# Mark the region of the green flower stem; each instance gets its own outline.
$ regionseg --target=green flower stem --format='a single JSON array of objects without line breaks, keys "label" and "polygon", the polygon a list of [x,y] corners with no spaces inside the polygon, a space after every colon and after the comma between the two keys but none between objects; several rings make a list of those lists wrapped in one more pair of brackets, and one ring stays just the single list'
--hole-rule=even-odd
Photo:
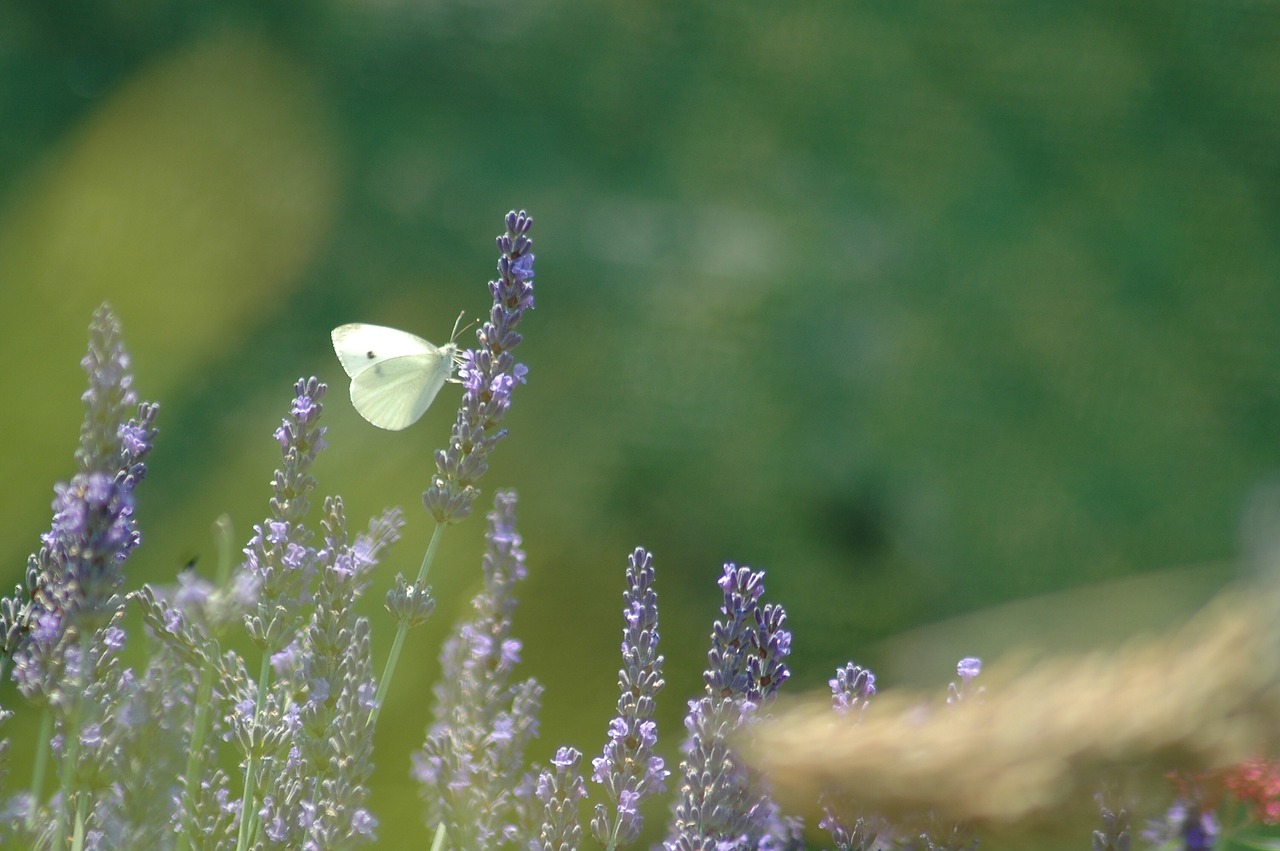
[{"label": "green flower stem", "polygon": [[[93,681],[92,656],[86,643],[87,639],[82,639],[78,646],[81,663],[81,696],[77,698],[67,717],[63,741],[64,751],[60,775],[61,799],[64,809],[69,801],[76,800],[76,827],[73,851],[82,850],[84,837],[83,824],[87,806],[87,792],[76,788],[76,771],[79,755],[80,736],[83,718],[84,704],[83,694],[84,686]],[[56,841],[53,848],[65,848],[66,820],[59,815],[56,820]]]},{"label": "green flower stem", "polygon": [[[381,708],[383,704],[409,628],[408,619],[400,621],[380,680],[373,707],[367,721],[367,726],[375,725]],[[414,584],[415,593],[422,593],[424,583],[434,559],[444,525],[437,523],[425,554],[416,580]]]},{"label": "green flower stem", "polygon": [[270,672],[270,654],[264,650],[258,680],[258,693],[254,716],[251,750],[248,755],[245,776],[244,794],[242,803],[240,827],[237,844],[237,851],[245,851],[249,848],[257,827],[256,784],[256,774],[258,766],[258,752],[262,745],[261,736],[261,724],[263,708],[267,699],[268,683]]},{"label": "green flower stem", "polygon": [[37,748],[32,773],[30,801],[26,817],[26,827],[30,832],[35,830],[38,804],[41,799],[45,776],[48,764],[49,750],[49,744],[52,739],[54,724],[53,712],[47,704],[43,710],[40,730],[36,741],[40,744]]}]

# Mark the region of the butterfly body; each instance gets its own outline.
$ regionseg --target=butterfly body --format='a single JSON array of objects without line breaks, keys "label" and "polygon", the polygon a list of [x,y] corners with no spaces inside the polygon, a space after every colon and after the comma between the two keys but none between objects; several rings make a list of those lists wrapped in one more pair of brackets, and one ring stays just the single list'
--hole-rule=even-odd
[{"label": "butterfly body", "polygon": [[344,370],[351,379],[350,395],[354,408],[371,424],[387,430],[402,430],[417,421],[425,412],[446,382],[452,379],[460,359],[457,345],[452,341],[439,347],[413,334],[388,327],[352,322],[335,328],[331,335],[335,351]]}]

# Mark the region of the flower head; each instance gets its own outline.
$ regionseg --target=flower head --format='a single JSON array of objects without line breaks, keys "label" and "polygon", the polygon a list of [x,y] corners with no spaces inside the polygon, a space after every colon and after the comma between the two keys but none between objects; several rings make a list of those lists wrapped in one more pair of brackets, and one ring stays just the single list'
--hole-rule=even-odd
[{"label": "flower head", "polygon": [[714,622],[713,631],[713,646],[709,654],[709,664],[704,676],[709,695],[715,697],[737,696],[757,703],[772,698],[780,685],[791,675],[783,660],[790,652],[791,634],[785,628],[786,612],[774,603],[761,606],[758,602],[764,591],[763,572],[755,572],[749,568],[726,564],[718,584],[725,594],[721,611],[726,620]]},{"label": "flower head", "polygon": [[534,308],[532,240],[527,237],[533,221],[523,213],[510,212],[506,218],[507,233],[497,239],[500,252],[498,279],[488,284],[493,301],[488,320],[477,331],[479,347],[462,352],[459,374],[465,390],[447,449],[436,452],[437,472],[423,497],[426,508],[439,523],[452,523],[467,517],[479,492],[474,483],[487,471],[487,455],[508,433],[500,425],[511,404],[511,393],[517,383],[524,383],[527,368],[515,362],[512,351],[523,339],[516,329],[525,311]]},{"label": "flower head", "polygon": [[851,662],[837,670],[835,678],[828,681],[832,692],[833,707],[837,712],[844,714],[854,711],[860,713],[865,710],[870,698],[876,691],[874,673]]},{"label": "flower head", "polygon": [[572,747],[561,747],[551,761],[554,770],[544,770],[539,774],[535,786],[535,796],[543,804],[540,834],[530,843],[530,847],[544,851],[571,851],[579,846],[582,831],[577,816],[578,804],[587,793],[580,774],[581,753]]},{"label": "flower head", "polygon": [[607,847],[630,844],[638,837],[643,822],[637,807],[642,800],[662,790],[669,773],[662,758],[656,755],[657,727],[652,717],[656,708],[656,696],[663,687],[662,669],[663,657],[657,653],[658,635],[657,595],[653,589],[654,571],[651,554],[638,547],[631,555],[626,573],[627,588],[624,594],[623,666],[619,673],[620,696],[617,705],[618,715],[610,722],[607,741],[601,754],[593,760],[592,781],[602,785],[611,805],[597,804],[590,828],[596,839]]},{"label": "flower head", "polygon": [[957,704],[973,695],[981,696],[983,691],[980,687],[975,692],[970,687],[973,680],[980,674],[982,665],[981,660],[975,657],[964,657],[957,663],[957,673],[961,680],[959,684],[953,682],[949,685],[947,701],[948,704]]},{"label": "flower head", "polygon": [[704,848],[716,843],[755,848],[792,847],[798,840],[799,823],[783,816],[759,777],[755,777],[729,743],[732,735],[752,724],[790,674],[783,661],[790,651],[790,632],[785,629],[786,616],[781,606],[760,603],[764,592],[763,573],[726,563],[719,584],[723,593],[722,620],[715,621],[705,674],[706,696],[690,703],[685,722],[688,735],[682,747],[681,784],[665,849]]},{"label": "flower head", "polygon": [[483,559],[484,589],[473,598],[474,619],[459,625],[441,652],[442,673],[437,686],[432,723],[422,749],[414,755],[415,771],[426,804],[429,825],[446,824],[452,845],[464,847],[492,847],[517,820],[518,813],[527,803],[519,795],[524,749],[535,734],[542,687],[533,679],[512,682],[520,644],[512,635],[511,618],[516,607],[515,586],[525,576],[524,555],[515,523],[515,493],[498,492],[488,518],[487,545]]},{"label": "flower head", "polygon": [[134,518],[134,487],[146,475],[144,462],[156,435],[154,423],[158,407],[148,402],[138,406],[118,320],[105,304],[92,316],[88,353],[81,362],[88,376],[88,388],[82,396],[86,409],[75,457],[79,471],[68,482],[56,485],[51,526],[41,537],[41,549],[28,559],[26,599],[8,601],[0,610],[0,635],[6,652],[14,656],[16,671],[29,700],[64,686],[74,690],[88,684],[65,683],[67,656],[58,649],[64,637],[90,637],[107,625],[124,604],[119,592],[124,582],[123,564],[141,540]]},{"label": "flower head", "polygon": [[281,447],[281,464],[273,478],[273,495],[270,501],[271,516],[253,529],[255,533],[245,550],[244,572],[252,578],[258,590],[257,609],[247,620],[250,636],[263,649],[274,654],[288,642],[296,631],[301,614],[300,604],[309,603],[319,567],[317,551],[309,545],[311,534],[304,526],[316,482],[310,471],[317,455],[326,448],[325,428],[316,424],[323,410],[322,400],[328,386],[313,377],[296,381],[289,415],[274,434]]}]

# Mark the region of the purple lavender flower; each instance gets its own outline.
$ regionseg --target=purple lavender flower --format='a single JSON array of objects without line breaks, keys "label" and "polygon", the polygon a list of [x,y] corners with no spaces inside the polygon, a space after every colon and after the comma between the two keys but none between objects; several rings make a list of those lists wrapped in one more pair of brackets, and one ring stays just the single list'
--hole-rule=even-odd
[{"label": "purple lavender flower", "polygon": [[369,622],[355,613],[354,605],[369,583],[369,573],[384,548],[398,539],[403,520],[399,510],[388,511],[371,523],[368,532],[348,541],[341,499],[331,498],[325,504],[325,545],[318,556],[319,576],[316,584],[310,622],[299,639],[298,696],[306,694],[306,701],[296,708],[301,735],[291,736],[298,749],[298,759],[288,781],[302,790],[294,813],[307,841],[318,848],[351,848],[374,840],[377,821],[368,810],[368,784],[373,772],[373,726],[368,723],[370,708],[368,695],[375,690]]},{"label": "purple lavender flower", "polygon": [[530,843],[530,847],[539,851],[576,851],[580,844],[582,831],[578,819],[578,806],[586,791],[580,772],[582,754],[573,747],[561,747],[551,761],[554,770],[543,770],[536,779],[535,796],[542,804],[542,823],[538,838]]},{"label": "purple lavender flower", "polygon": [[981,687],[975,692],[969,687],[973,680],[980,675],[982,664],[980,659],[975,657],[964,657],[957,665],[957,673],[962,681],[958,684],[954,683],[949,684],[947,701],[948,705],[959,703],[973,695],[981,696],[982,692]]},{"label": "purple lavender flower", "polygon": [[842,715],[855,712],[859,715],[865,711],[870,699],[875,693],[875,675],[870,671],[851,662],[837,670],[836,677],[828,681],[832,692],[833,708]]},{"label": "purple lavender flower", "polygon": [[[105,303],[95,313],[91,321],[89,350],[81,364],[89,377],[89,387],[81,397],[86,406],[86,418],[83,424],[76,459],[81,472],[100,471],[111,472],[130,492],[145,475],[144,459],[149,454],[157,433],[153,423],[159,407],[149,402],[139,406],[132,386],[131,359],[123,344],[120,323]],[[127,419],[136,408],[137,417]]]},{"label": "purple lavender flower", "polygon": [[1168,809],[1162,819],[1149,820],[1147,828],[1140,833],[1143,839],[1157,848],[1180,848],[1184,851],[1209,851],[1215,846],[1219,830],[1219,826],[1213,812],[1194,803],[1179,799]]},{"label": "purple lavender flower", "polygon": [[1212,812],[1203,811],[1197,811],[1189,814],[1182,827],[1182,837],[1185,844],[1185,851],[1210,851],[1215,845],[1219,830],[1217,822]]},{"label": "purple lavender flower", "polygon": [[463,352],[459,374],[465,389],[448,448],[436,453],[437,472],[423,498],[428,512],[441,524],[455,523],[467,517],[479,492],[474,483],[487,471],[487,455],[508,432],[499,425],[510,406],[511,392],[516,384],[524,382],[527,368],[515,362],[512,351],[523,339],[516,329],[525,311],[534,308],[532,240],[527,237],[533,221],[523,213],[510,212],[506,217],[506,233],[499,238],[499,279],[488,284],[494,302],[488,319],[476,333],[480,347]]},{"label": "purple lavender flower", "polygon": [[[289,415],[275,434],[282,451],[282,464],[275,476],[270,516],[256,528],[238,575],[220,577],[221,587],[211,588],[187,578],[165,604],[148,588],[138,594],[148,624],[176,659],[188,666],[187,680],[200,681],[187,727],[191,745],[173,823],[189,844],[201,837],[226,836],[238,813],[246,814],[237,827],[244,843],[257,833],[279,848],[353,848],[373,841],[376,820],[368,809],[368,779],[373,769],[371,713],[375,688],[368,621],[355,614],[354,603],[368,587],[371,572],[384,548],[397,539],[403,521],[397,509],[374,519],[367,532],[350,539],[340,498],[325,500],[323,545],[315,547],[305,521],[314,484],[309,468],[324,444],[324,429],[318,425],[326,385],[311,379],[297,381]],[[264,654],[256,682],[238,656],[219,653],[216,637],[205,631],[225,626],[227,613],[256,600],[256,609],[243,619]],[[243,753],[244,799],[230,802],[223,776],[215,788],[202,781],[203,767],[217,761],[214,743],[234,740]],[[253,594],[244,594],[246,578],[256,587]]]},{"label": "purple lavender flower", "polygon": [[1129,812],[1123,808],[1112,810],[1101,793],[1094,797],[1098,805],[1103,825],[1103,830],[1094,830],[1092,836],[1092,851],[1129,851],[1131,843],[1131,829]]},{"label": "purple lavender flower", "polygon": [[[819,801],[824,814],[818,826],[829,832],[837,851],[870,851],[887,828],[880,820],[867,817],[855,817],[851,824],[836,813],[856,811],[854,802],[823,794]],[[834,711],[841,715],[852,716],[855,722],[862,716],[875,692],[875,676],[868,670],[850,662],[837,670],[836,676],[829,681]]]},{"label": "purple lavender flower", "polygon": [[730,843],[737,848],[755,848],[760,837],[752,837],[760,802],[749,792],[750,778],[745,764],[733,754],[728,744],[729,738],[749,722],[755,707],[746,701],[705,698],[690,701],[685,721],[687,736],[682,748],[681,782],[669,838],[662,846],[669,851],[689,851]]},{"label": "purple lavender flower", "polygon": [[714,622],[708,669],[703,676],[711,697],[740,697],[756,703],[772,698],[781,684],[791,675],[783,660],[790,652],[791,633],[785,629],[786,615],[782,608],[774,604],[762,606],[757,604],[764,590],[763,573],[727,564],[718,584],[724,593],[724,604],[721,609],[727,620]]},{"label": "purple lavender flower", "polygon": [[[57,687],[64,671],[64,651],[58,648],[63,635],[72,631],[72,641],[102,628],[124,603],[118,592],[123,583],[123,562],[141,541],[133,519],[135,486],[146,475],[144,462],[156,435],[154,421],[159,408],[150,402],[138,405],[118,320],[105,305],[96,311],[90,324],[89,352],[81,363],[88,376],[88,388],[82,397],[87,409],[75,457],[79,471],[69,482],[55,487],[53,526],[42,536],[42,548],[28,560],[26,601],[10,600],[0,610],[4,654],[15,657],[27,699],[40,701]],[[35,632],[39,641],[23,640],[23,635]]]},{"label": "purple lavender flower", "polygon": [[665,848],[674,851],[730,843],[737,848],[772,849],[800,847],[800,822],[783,817],[759,778],[753,776],[728,744],[729,737],[750,726],[790,674],[783,661],[790,651],[791,634],[785,629],[786,615],[780,606],[759,604],[764,591],[763,573],[726,563],[719,584],[724,594],[723,619],[714,622],[708,668],[704,674],[707,696],[692,702],[685,722],[688,736],[682,748],[680,793]]},{"label": "purple lavender flower", "polygon": [[[331,497],[324,502],[322,546],[311,545],[312,534],[304,524],[314,481],[309,472],[314,458],[324,447],[324,428],[318,425],[326,386],[315,379],[298,381],[288,417],[276,433],[284,462],[276,475],[271,517],[258,527],[246,553],[245,571],[257,579],[260,587],[258,612],[245,621],[279,676],[275,683],[257,683],[262,705],[243,699],[233,727],[246,751],[251,781],[246,783],[246,811],[283,847],[350,848],[373,841],[376,820],[368,810],[368,782],[373,770],[373,725],[369,723],[375,686],[368,620],[355,614],[354,603],[367,590],[371,571],[384,548],[398,539],[403,520],[397,509],[374,519],[366,533],[349,539],[341,499]],[[253,804],[255,784],[270,794]],[[223,684],[229,694],[234,684]]]},{"label": "purple lavender flower", "polygon": [[[317,424],[327,386],[314,377],[296,382],[289,415],[274,434],[281,448],[282,462],[274,477],[270,517],[255,527],[240,571],[253,579],[258,590],[256,610],[244,618],[248,634],[264,656],[255,686],[247,674],[223,683],[224,694],[236,695],[239,707],[230,726],[244,754],[244,816],[239,827],[239,845],[245,846],[255,831],[268,825],[277,833],[288,831],[284,844],[296,847],[301,826],[296,813],[302,802],[301,783],[296,774],[301,763],[298,753],[288,747],[291,738],[289,710],[295,699],[292,685],[270,686],[271,657],[294,640],[305,621],[314,597],[314,584],[321,569],[319,552],[309,544],[313,534],[304,525],[316,483],[309,471],[317,455],[325,448],[324,428]],[[271,791],[271,800],[259,799],[259,789]]]},{"label": "purple lavender flower", "polygon": [[819,827],[829,833],[836,851],[870,851],[875,845],[878,834],[869,827],[869,822],[861,818],[857,819],[851,827],[847,825],[829,809],[824,809],[824,816],[819,822]]},{"label": "purple lavender flower", "polygon": [[414,755],[415,771],[427,807],[426,818],[429,825],[444,824],[454,848],[495,848],[510,840],[522,809],[529,804],[518,796],[525,747],[536,732],[541,686],[532,679],[511,683],[521,644],[511,634],[511,618],[516,605],[514,586],[525,577],[524,555],[515,525],[515,494],[507,491],[495,494],[494,509],[488,516],[487,545],[483,560],[484,588],[474,599],[475,619],[460,625],[441,651],[441,680],[437,683],[433,718],[423,748]]},{"label": "purple lavender flower", "polygon": [[[16,597],[0,607],[5,654],[12,654],[19,691],[34,704],[45,708],[59,773],[59,792],[48,812],[36,813],[40,803],[29,799],[28,828],[40,820],[51,827],[50,844],[60,846],[67,834],[73,806],[82,825],[87,818],[93,834],[112,841],[155,832],[154,811],[140,806],[125,818],[118,803],[128,794],[120,785],[126,774],[126,744],[131,731],[128,697],[137,690],[137,677],[120,669],[118,654],[125,641],[120,625],[125,599],[121,594],[124,562],[141,541],[134,519],[134,489],[145,476],[145,461],[156,435],[154,423],[158,408],[149,402],[138,406],[119,323],[105,304],[92,316],[88,353],[81,363],[88,376],[88,388],[82,396],[86,411],[75,456],[78,471],[69,482],[55,487],[52,526],[41,538],[42,546],[28,561],[25,601]],[[146,778],[138,778],[130,791],[147,789]],[[35,776],[32,787],[39,789],[44,777]],[[164,736],[159,718],[155,738]]]},{"label": "purple lavender flower", "polygon": [[316,577],[315,550],[308,545],[311,535],[304,525],[310,506],[310,495],[317,484],[309,471],[318,453],[326,447],[324,436],[326,429],[316,424],[323,410],[322,400],[328,386],[314,378],[297,381],[289,416],[274,433],[281,447],[282,462],[273,479],[273,495],[270,502],[272,516],[253,529],[255,533],[245,550],[244,571],[255,580],[258,590],[258,610],[246,619],[250,638],[269,655],[283,647],[297,630],[301,615],[295,603],[309,601],[312,593],[311,586]]},{"label": "purple lavender flower", "polygon": [[102,677],[86,694],[86,703],[101,713],[100,720],[83,726],[80,740],[82,775],[90,787],[102,790],[93,802],[90,820],[102,833],[107,847],[155,848],[166,847],[172,834],[173,796],[177,776],[183,771],[189,739],[185,724],[195,697],[194,681],[174,657],[153,659],[141,674],[122,668],[115,654],[101,658],[97,664]]},{"label": "purple lavender flower", "polygon": [[623,667],[619,672],[618,716],[611,721],[606,745],[601,755],[593,760],[592,781],[602,785],[612,807],[598,804],[590,827],[597,841],[611,848],[632,843],[638,836],[643,824],[638,807],[642,800],[664,789],[668,773],[662,759],[654,753],[657,738],[656,723],[653,719],[657,693],[663,688],[662,669],[663,657],[657,653],[658,637],[657,595],[653,589],[654,573],[651,554],[638,547],[630,556],[626,573],[627,589],[624,593]]}]

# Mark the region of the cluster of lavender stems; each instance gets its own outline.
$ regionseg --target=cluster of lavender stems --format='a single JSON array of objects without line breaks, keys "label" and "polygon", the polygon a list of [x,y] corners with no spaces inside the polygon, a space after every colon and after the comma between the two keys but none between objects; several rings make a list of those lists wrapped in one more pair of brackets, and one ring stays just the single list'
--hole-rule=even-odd
[{"label": "cluster of lavender stems", "polygon": [[[281,453],[266,518],[256,526],[237,564],[229,520],[217,523],[220,553],[212,582],[185,571],[173,587],[124,592],[126,562],[142,540],[133,512],[156,432],[157,405],[137,401],[119,323],[105,306],[91,321],[84,422],[75,454],[76,473],[54,490],[53,519],[14,594],[0,599],[0,675],[11,674],[23,699],[41,714],[40,746],[28,790],[0,801],[0,842],[7,846],[60,848],[355,849],[374,842],[378,825],[368,787],[373,765],[373,730],[408,629],[430,618],[436,606],[426,581],[443,530],[472,514],[491,451],[507,434],[503,421],[527,369],[514,359],[521,319],[534,305],[531,218],[513,211],[505,219],[490,313],[461,359],[462,398],[447,446],[438,452],[423,503],[436,525],[415,581],[398,576],[385,601],[398,626],[381,678],[375,677],[369,623],[354,606],[374,581],[374,569],[405,521],[397,509],[376,516],[363,532],[350,533],[340,497],[323,498],[319,529],[309,526],[317,484],[311,469],[327,443],[320,419],[327,387],[316,378],[299,380],[275,438]],[[542,765],[527,758],[538,731],[542,685],[517,675],[523,647],[512,628],[518,588],[528,571],[512,491],[498,490],[487,518],[482,590],[441,650],[442,674],[422,746],[412,757],[432,848],[576,851],[588,836],[607,851],[635,845],[644,833],[643,804],[677,781],[662,848],[671,851],[803,849],[803,822],[782,812],[765,779],[738,754],[739,744],[769,712],[788,678],[792,636],[783,607],[765,600],[764,572],[726,563],[719,578],[720,614],[712,626],[701,695],[689,701],[679,764],[671,771],[658,751],[657,700],[664,687],[654,557],[642,547],[628,555],[616,710],[585,778],[582,751],[563,745]],[[973,831],[925,813],[919,823],[895,824],[832,796],[816,802],[825,814],[818,824],[839,851],[975,848]],[[1142,834],[1152,844],[1197,851],[1213,848],[1219,833],[1213,813],[1189,796]],[[876,692],[875,675],[850,661],[830,680],[832,711],[856,724]],[[1280,771],[1259,760],[1234,778],[1243,796],[1266,813],[1280,813]],[[1093,851],[1128,851],[1132,838],[1129,810],[1099,801],[1103,827],[1092,834]],[[146,665],[135,671],[123,662],[125,609],[140,607],[150,640]],[[982,701],[980,659],[962,658],[946,702]],[[259,654],[256,668],[222,647],[241,628]],[[234,753],[238,777],[227,774],[225,749]],[[57,791],[46,794],[51,767]]]}]

